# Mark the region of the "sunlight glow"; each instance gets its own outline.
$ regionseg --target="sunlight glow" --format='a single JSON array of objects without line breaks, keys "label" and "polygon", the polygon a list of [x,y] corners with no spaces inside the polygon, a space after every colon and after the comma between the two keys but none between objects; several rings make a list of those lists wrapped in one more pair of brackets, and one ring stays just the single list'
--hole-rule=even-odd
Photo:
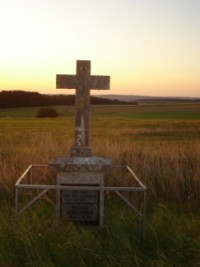
[{"label": "sunlight glow", "polygon": [[199,51],[200,43],[200,18],[198,12],[200,8],[200,2],[196,0],[156,1],[141,0],[141,2],[125,0],[121,2],[112,1],[80,0],[69,1],[59,0],[44,1],[34,0],[16,2],[15,0],[2,0],[0,12],[0,30],[1,34],[0,53],[0,90],[18,89],[36,91],[43,93],[61,93],[55,89],[55,77],[57,73],[75,74],[77,59],[92,60],[92,74],[99,75],[111,75],[111,89],[108,94],[161,95],[200,96],[200,55]]}]

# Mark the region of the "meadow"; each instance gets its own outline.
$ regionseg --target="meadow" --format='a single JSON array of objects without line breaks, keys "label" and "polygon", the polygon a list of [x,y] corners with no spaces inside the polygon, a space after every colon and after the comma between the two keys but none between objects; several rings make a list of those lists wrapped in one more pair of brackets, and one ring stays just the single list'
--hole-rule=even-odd
[{"label": "meadow", "polygon": [[[16,181],[30,164],[47,164],[51,159],[69,154],[70,148],[74,141],[74,107],[69,106],[55,107],[60,115],[56,118],[48,118],[40,119],[35,117],[39,107],[29,108],[0,109],[0,116],[0,221],[0,267],[23,266],[43,267],[50,266],[132,266],[200,266],[200,176],[200,103],[173,103],[167,104],[116,106],[92,106],[90,122],[90,143],[94,155],[111,158],[113,163],[117,165],[129,165],[148,188],[148,209],[145,240],[141,240],[141,226],[140,219],[135,215],[113,194],[105,194],[105,228],[98,230],[77,226],[70,222],[58,222],[55,218],[55,209],[54,194],[48,194],[20,217],[17,230],[14,223],[14,186]],[[30,197],[25,194],[24,199]]]}]

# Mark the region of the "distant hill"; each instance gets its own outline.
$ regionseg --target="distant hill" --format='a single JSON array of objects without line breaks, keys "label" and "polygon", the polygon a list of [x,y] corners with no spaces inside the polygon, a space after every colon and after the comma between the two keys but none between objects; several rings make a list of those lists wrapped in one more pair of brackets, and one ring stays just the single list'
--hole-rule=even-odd
[{"label": "distant hill", "polygon": [[130,95],[97,95],[100,97],[107,97],[105,98],[113,100],[116,99],[121,101],[130,102],[134,102],[141,99],[146,98],[151,98],[147,96]]},{"label": "distant hill", "polygon": [[[22,107],[41,106],[65,105],[74,105],[75,103],[75,96],[73,95],[49,95],[39,94],[38,92],[16,91],[1,91],[0,94],[0,108]],[[126,104],[124,105],[130,104],[126,101],[124,101],[116,99],[108,99],[104,97],[93,97],[92,95],[91,100],[91,104],[96,105],[105,105],[122,104]]]},{"label": "distant hill", "polygon": [[[40,94],[37,92],[20,91],[20,90],[16,91],[0,91],[0,108],[22,107],[41,106],[67,105],[75,105],[75,95],[50,95]],[[200,98],[182,97],[155,97],[149,96],[127,95],[99,95],[97,96],[92,96],[90,101],[92,105],[115,105],[119,104],[124,105],[131,104],[133,105],[142,103],[147,104],[169,103],[186,102],[200,102]]]},{"label": "distant hill", "polygon": [[105,97],[108,99],[113,100],[117,100],[131,103],[135,102],[140,103],[144,103],[144,102],[148,103],[155,102],[197,102],[195,101],[199,102],[200,100],[200,98],[190,97],[168,97],[152,96],[148,96],[130,95],[97,95],[100,97]]}]

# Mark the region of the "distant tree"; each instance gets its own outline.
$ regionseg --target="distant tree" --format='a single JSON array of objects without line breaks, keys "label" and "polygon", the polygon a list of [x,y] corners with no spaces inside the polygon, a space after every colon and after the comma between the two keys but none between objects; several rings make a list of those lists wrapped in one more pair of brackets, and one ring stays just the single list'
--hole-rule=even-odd
[{"label": "distant tree", "polygon": [[36,117],[39,118],[53,117],[57,117],[58,115],[57,111],[51,108],[47,107],[48,108],[42,108],[37,112]]},{"label": "distant tree", "polygon": [[[37,92],[17,91],[5,91],[5,90],[0,92],[0,108],[22,107],[40,106],[69,105],[74,105],[75,103],[75,95],[46,95],[40,94]],[[121,104],[125,105],[127,104],[131,104],[131,102],[127,102],[121,101],[117,99],[112,99],[102,98],[91,96],[91,101],[90,101],[92,105],[112,105],[112,104],[116,105]]]}]

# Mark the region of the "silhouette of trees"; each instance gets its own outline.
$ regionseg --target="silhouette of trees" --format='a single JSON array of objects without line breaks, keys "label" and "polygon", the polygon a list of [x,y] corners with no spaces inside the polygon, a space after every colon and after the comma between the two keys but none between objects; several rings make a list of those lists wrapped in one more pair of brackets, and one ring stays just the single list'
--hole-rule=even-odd
[{"label": "silhouette of trees", "polygon": [[[0,108],[22,107],[41,106],[65,105],[74,105],[75,103],[75,96],[73,95],[47,95],[39,94],[38,92],[16,91],[1,91],[0,94]],[[117,99],[112,100],[110,99],[95,97],[91,96],[91,104],[96,105],[103,105],[108,104],[106,105],[119,104],[131,104],[126,102],[120,101]]]},{"label": "silhouette of trees", "polygon": [[75,101],[75,97],[70,95],[71,96],[57,95],[43,95],[36,92],[16,91],[3,91],[1,92],[0,93],[0,108],[21,107],[41,106],[58,105],[73,105]]}]

